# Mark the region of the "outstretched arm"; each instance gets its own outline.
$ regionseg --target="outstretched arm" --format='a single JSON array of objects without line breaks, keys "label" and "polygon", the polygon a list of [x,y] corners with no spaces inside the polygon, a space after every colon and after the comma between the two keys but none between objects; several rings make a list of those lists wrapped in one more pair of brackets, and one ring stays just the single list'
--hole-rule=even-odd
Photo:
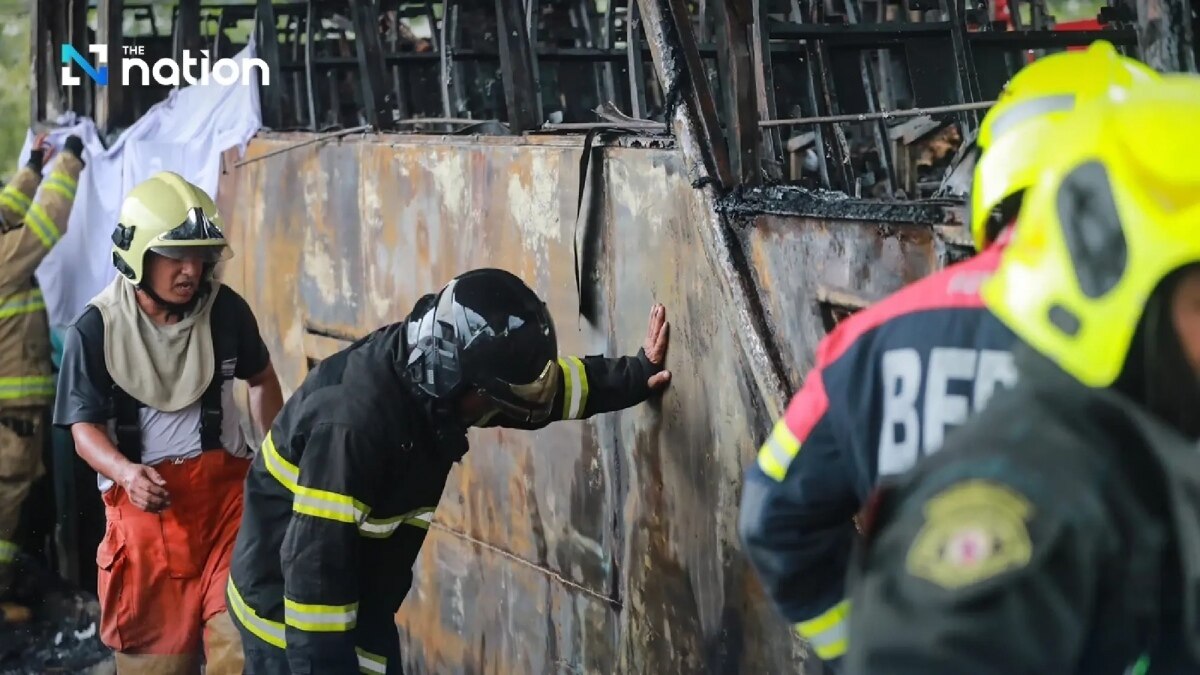
[{"label": "outstretched arm", "polygon": [[570,356],[558,358],[557,367],[561,370],[550,417],[540,422],[527,422],[499,414],[477,425],[527,429],[539,429],[555,421],[585,419],[597,414],[629,408],[643,402],[669,385],[671,373],[664,368],[669,341],[669,326],[664,305],[656,304],[651,309],[648,330],[642,349],[634,356],[607,358],[600,356],[574,357]]}]

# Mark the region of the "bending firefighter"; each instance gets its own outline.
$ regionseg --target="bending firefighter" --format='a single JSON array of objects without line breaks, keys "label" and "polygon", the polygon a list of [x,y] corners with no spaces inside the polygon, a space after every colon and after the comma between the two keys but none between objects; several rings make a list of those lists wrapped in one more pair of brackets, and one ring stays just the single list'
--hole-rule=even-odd
[{"label": "bending firefighter", "polygon": [[0,390],[0,632],[7,623],[23,621],[30,617],[25,601],[13,602],[20,549],[14,539],[23,505],[34,482],[44,474],[43,455],[45,416],[54,396],[49,331],[43,296],[34,276],[36,268],[65,233],[76,193],[77,179],[84,166],[82,139],[71,135],[48,178],[43,181],[41,172],[48,148],[42,135],[35,140],[28,162],[0,193]]},{"label": "bending firefighter", "polygon": [[947,434],[986,406],[996,389],[1013,385],[1017,376],[1010,351],[1015,336],[983,304],[978,288],[996,269],[1025,194],[1055,147],[1053,139],[1069,110],[1088,99],[1158,79],[1147,67],[1117,54],[1110,44],[1097,41],[1087,51],[1062,53],[1042,58],[1015,75],[981,124],[972,197],[972,232],[980,254],[919,281],[845,320],[818,346],[814,368],[746,472],[740,519],[743,546],[768,592],[784,616],[833,669],[847,649],[847,625],[850,605],[845,596],[845,574],[857,535],[852,520],[880,478],[902,473],[940,448]]},{"label": "bending firefighter", "polygon": [[161,172],[134,187],[125,199],[113,237],[113,261],[119,273],[107,289],[94,298],[66,332],[54,423],[70,429],[79,455],[98,472],[108,526],[97,554],[102,640],[116,652],[119,673],[190,674],[197,671],[202,646],[208,675],[241,674],[243,661],[239,636],[226,615],[224,592],[230,558],[242,510],[242,489],[252,453],[243,437],[231,388],[235,377],[249,382],[253,416],[266,429],[282,405],[280,388],[251,309],[239,295],[213,278],[216,263],[230,254],[215,203],[206,193],[174,173]]},{"label": "bending firefighter", "polygon": [[366,672],[388,675],[402,672],[394,616],[411,585],[411,572],[450,470],[468,449],[467,428],[485,426],[538,429],[558,420],[580,419],[636,405],[669,382],[669,372],[662,369],[669,334],[663,307],[654,307],[645,347],[637,356],[617,359],[558,357],[555,328],[544,303],[519,278],[503,270],[485,269],[464,273],[434,295],[423,296],[406,320],[382,328],[322,362],[289,400],[255,460],[246,487],[246,507],[230,577],[228,600],[243,633],[249,674],[339,674]]},{"label": "bending firefighter", "polygon": [[983,294],[986,304],[1027,346],[1016,353],[1020,381],[947,441],[946,449],[882,491],[865,521],[863,552],[854,577],[848,672],[922,675],[1040,673],[1103,675],[1200,672],[1200,629],[1193,613],[1200,604],[1200,458],[1195,449],[1200,432],[1200,253],[1200,126],[1200,79],[1174,76],[1079,107],[1056,136],[1055,155],[1026,197],[1013,240]]}]

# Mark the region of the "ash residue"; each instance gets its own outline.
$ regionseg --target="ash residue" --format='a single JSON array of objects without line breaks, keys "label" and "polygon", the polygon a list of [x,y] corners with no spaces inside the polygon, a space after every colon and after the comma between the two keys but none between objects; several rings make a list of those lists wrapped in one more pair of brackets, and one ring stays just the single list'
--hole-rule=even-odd
[{"label": "ash residue", "polygon": [[843,193],[825,190],[812,190],[792,185],[773,185],[747,188],[740,187],[718,200],[717,209],[720,213],[739,218],[760,215],[794,216],[814,218],[914,224],[942,224],[948,222],[946,208],[960,203],[952,200],[894,201],[853,199]]},{"label": "ash residue", "polygon": [[54,620],[39,620],[15,628],[1,629],[6,633],[0,636],[0,675],[27,675],[57,673],[79,675],[98,675],[115,672],[109,651],[100,641],[98,634],[98,606],[94,615]]},{"label": "ash residue", "polygon": [[11,600],[32,610],[32,621],[10,624],[0,623],[0,675],[25,675],[57,673],[79,675],[106,675],[116,672],[110,651],[101,641],[99,635],[99,604],[95,596],[77,589],[42,569],[26,565],[25,572]]}]

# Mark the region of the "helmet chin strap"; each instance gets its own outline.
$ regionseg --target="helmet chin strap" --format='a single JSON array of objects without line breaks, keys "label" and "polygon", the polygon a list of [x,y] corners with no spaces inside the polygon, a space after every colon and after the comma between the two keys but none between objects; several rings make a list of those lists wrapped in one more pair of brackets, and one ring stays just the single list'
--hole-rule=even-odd
[{"label": "helmet chin strap", "polygon": [[185,303],[175,303],[166,300],[156,293],[148,283],[139,283],[136,287],[160,307],[166,310],[168,319],[176,318],[183,319],[195,308],[207,292],[207,284],[203,282],[197,287],[197,292]]},{"label": "helmet chin strap", "polygon": [[176,303],[168,301],[155,292],[149,283],[144,279],[135,286],[141,291],[160,307],[167,311],[167,319],[177,318],[181,320],[189,314],[194,309],[210,290],[210,283],[215,265],[205,264],[200,280],[197,286],[197,290],[189,300],[183,303]]}]

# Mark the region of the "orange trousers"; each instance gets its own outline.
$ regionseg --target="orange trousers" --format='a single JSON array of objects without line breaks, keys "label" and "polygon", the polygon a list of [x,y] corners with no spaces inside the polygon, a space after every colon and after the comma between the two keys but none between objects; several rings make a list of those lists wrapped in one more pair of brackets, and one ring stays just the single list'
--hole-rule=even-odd
[{"label": "orange trousers", "polygon": [[208,675],[236,675],[242,673],[243,657],[240,639],[226,612],[225,592],[230,561],[243,509],[243,484],[251,462],[218,450],[179,463],[168,461],[153,466],[165,480],[171,505],[161,513],[149,513],[134,506],[121,486],[114,486],[103,495],[107,525],[97,556],[102,641],[116,652],[118,673],[180,675],[198,673],[202,646]]}]

